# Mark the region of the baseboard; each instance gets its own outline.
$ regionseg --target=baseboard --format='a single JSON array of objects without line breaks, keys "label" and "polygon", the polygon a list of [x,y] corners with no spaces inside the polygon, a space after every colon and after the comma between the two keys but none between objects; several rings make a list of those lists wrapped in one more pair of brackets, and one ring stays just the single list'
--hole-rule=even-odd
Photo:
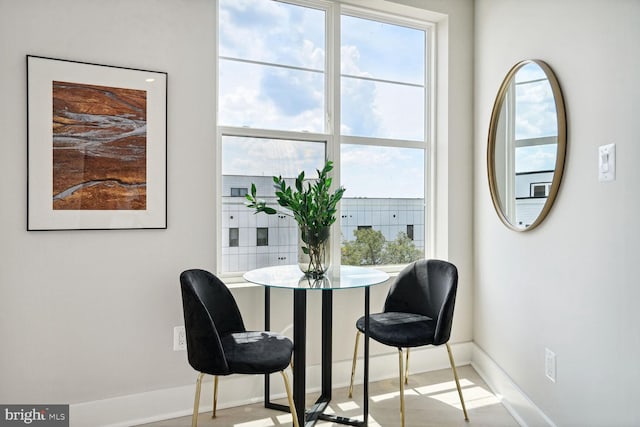
[{"label": "baseboard", "polygon": [[[192,413],[196,375],[194,370],[193,383],[183,386],[76,404],[70,405],[70,427],[126,427],[189,415]],[[224,408],[259,402],[263,400],[263,380],[261,376],[232,375],[220,378],[218,408]],[[445,347],[426,347],[412,351],[411,371],[416,373],[442,369],[450,367]],[[397,353],[393,351],[380,355],[370,357],[370,381],[378,381],[397,377]],[[351,370],[351,360],[335,361],[332,366],[333,386],[337,388],[348,386]],[[451,345],[458,366],[470,364],[474,345],[469,342]],[[212,378],[207,376],[203,382],[200,408],[200,412],[212,411]],[[311,392],[320,390],[320,366],[312,366],[307,369],[307,390]],[[271,380],[271,399],[286,397],[280,375],[275,374]],[[362,383],[362,374],[356,377],[355,383]]]},{"label": "baseboard", "polygon": [[472,343],[471,365],[485,382],[491,389],[495,395],[500,396],[502,402],[505,407],[521,426],[525,427],[530,426],[543,426],[556,427],[554,423],[548,418],[512,380],[503,369],[492,360],[481,348]]},{"label": "baseboard", "polygon": [[[70,427],[126,427],[185,416],[192,415],[197,374],[194,370],[193,383],[188,385],[134,394],[113,398],[70,405]],[[261,376],[232,375],[227,377],[221,377],[219,381],[219,393],[218,408],[234,407],[262,401],[263,389],[263,381]],[[213,389],[212,376],[205,376],[202,385],[200,403],[200,412],[212,411]],[[272,397],[276,398],[285,396],[284,389],[281,385],[281,377],[278,373],[272,377]]]},{"label": "baseboard", "polygon": [[[126,427],[190,415],[192,412],[196,375],[194,371],[193,383],[188,385],[108,399],[70,405],[70,427]],[[555,425],[484,351],[472,342],[466,342],[451,345],[457,366],[461,366],[471,364],[496,395],[500,396],[503,404],[521,426],[544,426],[555,427]],[[220,378],[219,408],[233,407],[263,401],[263,381],[261,376],[232,375]],[[411,373],[426,372],[449,368],[449,363],[447,353],[444,347],[426,347],[412,351]],[[397,353],[392,351],[381,355],[372,356],[370,360],[370,381],[378,381],[397,377]],[[351,360],[342,360],[333,363],[333,387],[338,388],[348,386],[351,370]],[[200,412],[212,411],[212,377],[205,377],[202,388]],[[320,366],[310,366],[307,371],[307,389],[311,392],[320,390]],[[271,379],[272,399],[283,398],[285,394],[280,375],[275,374]],[[362,383],[361,369],[357,369],[360,375],[356,377],[356,383]]]}]

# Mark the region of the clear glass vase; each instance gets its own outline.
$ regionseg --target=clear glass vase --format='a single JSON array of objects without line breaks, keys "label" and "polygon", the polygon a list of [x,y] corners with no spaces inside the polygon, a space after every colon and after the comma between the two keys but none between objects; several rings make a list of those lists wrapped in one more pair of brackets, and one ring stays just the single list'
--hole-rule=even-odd
[{"label": "clear glass vase", "polygon": [[330,250],[330,227],[310,228],[301,225],[298,229],[298,265],[300,269],[307,277],[318,278],[323,277],[331,265]]}]

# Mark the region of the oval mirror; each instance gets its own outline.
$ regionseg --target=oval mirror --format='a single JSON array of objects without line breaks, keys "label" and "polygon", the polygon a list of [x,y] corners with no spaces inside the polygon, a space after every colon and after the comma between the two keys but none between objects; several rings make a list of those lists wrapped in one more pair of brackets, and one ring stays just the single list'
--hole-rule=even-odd
[{"label": "oval mirror", "polygon": [[566,118],[563,98],[557,79],[549,66],[541,60],[525,60],[516,64],[507,74],[499,90],[493,108],[489,129],[487,157],[489,185],[494,206],[501,220],[510,228],[517,231],[531,230],[540,224],[549,212],[558,191],[563,171],[566,149]]}]

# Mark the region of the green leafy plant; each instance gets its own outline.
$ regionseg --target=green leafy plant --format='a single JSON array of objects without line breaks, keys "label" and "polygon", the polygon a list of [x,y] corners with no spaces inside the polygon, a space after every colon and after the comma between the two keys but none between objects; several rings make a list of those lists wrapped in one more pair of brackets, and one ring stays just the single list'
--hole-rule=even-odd
[{"label": "green leafy plant", "polygon": [[282,176],[273,177],[274,187],[278,205],[287,210],[278,210],[267,205],[266,201],[257,199],[256,186],[252,183],[250,193],[246,195],[248,202],[246,206],[255,210],[255,213],[263,213],[271,215],[278,213],[291,216],[296,220],[302,234],[302,239],[305,244],[302,249],[310,258],[308,271],[316,275],[322,275],[322,261],[324,257],[324,242],[329,238],[329,228],[336,220],[337,205],[346,190],[342,186],[331,192],[332,179],[328,174],[333,168],[333,162],[327,161],[323,169],[317,170],[318,178],[305,183],[305,175],[303,170],[295,180],[294,188],[288,185]]}]

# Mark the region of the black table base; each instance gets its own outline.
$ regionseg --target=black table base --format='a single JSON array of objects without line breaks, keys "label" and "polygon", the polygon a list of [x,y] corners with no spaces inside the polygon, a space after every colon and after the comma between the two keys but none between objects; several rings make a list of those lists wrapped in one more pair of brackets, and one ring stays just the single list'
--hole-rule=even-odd
[{"label": "black table base", "polygon": [[[293,314],[294,319],[293,330],[294,351],[293,362],[293,398],[298,414],[298,421],[300,426],[311,427],[319,420],[330,421],[334,423],[363,427],[368,426],[368,397],[369,345],[368,333],[369,325],[369,304],[370,298],[369,287],[364,287],[365,299],[364,308],[365,318],[364,351],[363,420],[327,414],[323,414],[331,400],[332,382],[332,289],[322,290],[322,343],[321,378],[321,393],[315,404],[310,408],[306,408],[305,400],[306,390],[305,378],[306,372],[306,289],[294,289]],[[270,384],[269,375],[265,375],[265,407],[289,412],[289,406],[272,403],[270,399]],[[270,288],[265,286],[265,330],[270,330]]]}]

